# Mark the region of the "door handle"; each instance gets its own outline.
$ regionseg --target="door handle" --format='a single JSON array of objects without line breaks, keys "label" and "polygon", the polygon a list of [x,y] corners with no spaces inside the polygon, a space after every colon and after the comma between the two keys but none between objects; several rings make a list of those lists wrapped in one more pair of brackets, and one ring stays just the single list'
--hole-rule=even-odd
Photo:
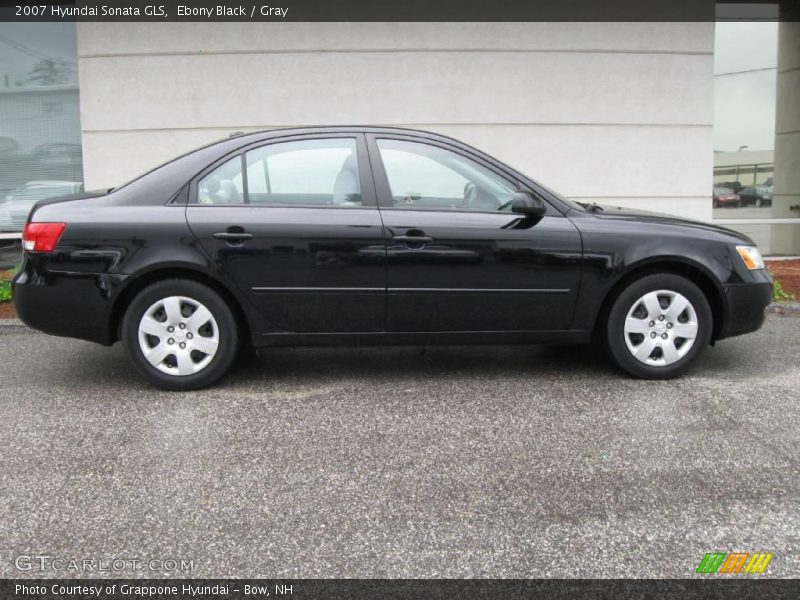
[{"label": "door handle", "polygon": [[429,243],[434,241],[433,237],[425,236],[416,236],[398,235],[392,237],[393,241],[398,242],[410,244],[424,244]]},{"label": "door handle", "polygon": [[225,241],[230,244],[240,244],[252,239],[253,235],[249,233],[243,232],[219,232],[213,234],[213,238]]}]

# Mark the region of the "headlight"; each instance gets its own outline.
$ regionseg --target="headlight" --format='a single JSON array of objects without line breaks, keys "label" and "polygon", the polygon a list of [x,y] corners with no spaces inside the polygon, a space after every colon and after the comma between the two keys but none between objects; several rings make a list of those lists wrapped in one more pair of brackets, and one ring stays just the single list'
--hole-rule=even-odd
[{"label": "headlight", "polygon": [[760,252],[756,246],[737,246],[736,249],[743,261],[746,267],[750,270],[762,269],[765,268],[764,262]]}]

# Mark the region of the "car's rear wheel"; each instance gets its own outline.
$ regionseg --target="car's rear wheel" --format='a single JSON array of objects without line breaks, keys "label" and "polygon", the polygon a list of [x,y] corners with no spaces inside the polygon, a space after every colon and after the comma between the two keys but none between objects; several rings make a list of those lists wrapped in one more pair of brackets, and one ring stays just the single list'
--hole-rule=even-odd
[{"label": "car's rear wheel", "polygon": [[618,295],[611,308],[607,325],[606,338],[611,355],[620,367],[635,377],[651,379],[665,379],[683,374],[710,342],[713,324],[713,317],[708,301],[702,291],[691,281],[678,275],[663,273],[646,276],[633,282]]},{"label": "car's rear wheel", "polygon": [[215,291],[195,281],[174,279],[158,282],[142,290],[127,307],[122,324],[122,339],[129,357],[138,371],[148,380],[159,387],[172,390],[189,390],[208,386],[220,378],[230,367],[238,346],[238,337],[235,319],[228,305]]}]

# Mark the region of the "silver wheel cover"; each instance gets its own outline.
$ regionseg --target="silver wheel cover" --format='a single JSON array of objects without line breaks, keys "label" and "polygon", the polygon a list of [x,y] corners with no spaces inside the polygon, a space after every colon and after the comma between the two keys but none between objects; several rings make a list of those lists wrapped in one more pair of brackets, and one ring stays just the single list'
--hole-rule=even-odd
[{"label": "silver wheel cover", "polygon": [[698,333],[698,321],[695,309],[686,297],[674,291],[668,290],[657,290],[646,294],[634,302],[627,314],[624,325],[624,337],[627,348],[637,360],[650,366],[661,367],[673,364],[682,359],[693,346]]},{"label": "silver wheel cover", "polygon": [[139,323],[138,334],[139,346],[145,358],[153,367],[166,374],[174,376],[186,376],[199,372],[208,366],[216,354],[219,346],[219,328],[211,312],[201,303],[191,298],[180,296],[172,296],[160,300],[151,305],[144,313]]}]

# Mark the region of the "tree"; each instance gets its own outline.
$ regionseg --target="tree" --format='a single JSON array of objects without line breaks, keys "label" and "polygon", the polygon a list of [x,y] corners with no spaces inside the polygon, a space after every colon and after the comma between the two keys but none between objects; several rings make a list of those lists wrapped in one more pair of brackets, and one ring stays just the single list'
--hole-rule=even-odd
[{"label": "tree", "polygon": [[42,85],[55,85],[67,83],[69,82],[72,69],[71,65],[65,60],[60,58],[46,58],[38,61],[31,71],[27,82]]}]

